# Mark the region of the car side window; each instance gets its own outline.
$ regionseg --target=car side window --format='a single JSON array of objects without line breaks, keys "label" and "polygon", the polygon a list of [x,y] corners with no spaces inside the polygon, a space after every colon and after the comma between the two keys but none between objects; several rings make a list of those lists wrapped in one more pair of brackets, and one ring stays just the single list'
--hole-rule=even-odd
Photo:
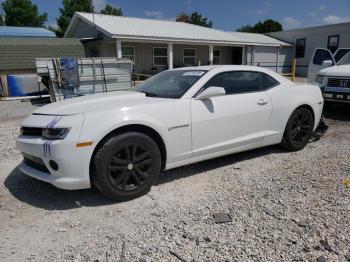
[{"label": "car side window", "polygon": [[256,92],[260,91],[260,81],[258,72],[244,71],[234,71],[232,72],[226,72],[218,74],[208,81],[204,87],[204,89],[212,86],[223,87],[228,95],[231,94],[235,94],[252,92]]},{"label": "car side window", "polygon": [[276,86],[280,84],[277,80],[270,76],[264,73],[260,73],[261,79],[262,90],[267,90]]},{"label": "car side window", "polygon": [[313,61],[313,64],[320,65],[322,65],[323,61],[330,60],[332,61],[332,56],[330,52],[326,50],[321,49],[317,49],[319,50],[316,50]]}]

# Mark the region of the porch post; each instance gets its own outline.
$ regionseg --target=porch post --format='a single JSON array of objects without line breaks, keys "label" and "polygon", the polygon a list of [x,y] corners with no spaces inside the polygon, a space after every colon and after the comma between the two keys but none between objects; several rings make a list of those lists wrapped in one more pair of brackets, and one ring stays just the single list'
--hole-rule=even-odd
[{"label": "porch post", "polygon": [[120,39],[117,39],[116,44],[116,50],[117,58],[120,59],[122,58],[122,43]]},{"label": "porch post", "polygon": [[172,43],[168,43],[168,49],[167,47],[168,55],[167,53],[168,57],[168,69],[173,69],[173,45]]},{"label": "porch post", "polygon": [[276,71],[278,74],[279,64],[279,53],[281,46],[277,47],[276,64]]},{"label": "porch post", "polygon": [[214,53],[214,47],[213,45],[209,45],[209,65],[213,65]]},{"label": "porch post", "polygon": [[251,66],[254,66],[255,60],[255,47],[253,46],[251,46]]}]

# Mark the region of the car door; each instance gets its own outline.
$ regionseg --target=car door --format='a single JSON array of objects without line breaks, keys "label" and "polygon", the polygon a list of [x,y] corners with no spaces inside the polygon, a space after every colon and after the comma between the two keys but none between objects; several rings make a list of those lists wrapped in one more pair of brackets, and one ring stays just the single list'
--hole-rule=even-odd
[{"label": "car door", "polygon": [[320,48],[316,48],[313,55],[311,60],[310,61],[308,69],[308,82],[311,83],[315,83],[318,72],[322,69],[326,67],[323,63],[323,62],[328,60],[332,62],[332,65],[336,65],[332,54],[329,49]]},{"label": "car door", "polygon": [[192,129],[192,137],[193,155],[194,157],[240,147],[246,145],[258,143],[264,138],[264,132],[267,126],[270,116],[272,108],[269,98],[265,92],[260,91],[260,78],[258,72],[242,71],[233,71],[218,74],[209,80],[203,87],[200,92],[211,86],[223,87],[226,91],[226,95],[211,98],[203,100],[199,100],[194,97],[191,101]]},{"label": "car door", "polygon": [[334,59],[337,64],[349,51],[350,53],[350,48],[339,48],[334,54]]}]

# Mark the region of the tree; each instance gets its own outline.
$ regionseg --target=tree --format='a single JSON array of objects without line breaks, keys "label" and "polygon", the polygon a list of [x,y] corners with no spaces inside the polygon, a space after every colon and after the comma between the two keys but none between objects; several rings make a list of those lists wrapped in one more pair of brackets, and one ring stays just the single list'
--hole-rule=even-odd
[{"label": "tree", "polygon": [[176,19],[177,22],[180,22],[191,23],[191,18],[188,14],[184,13],[182,13],[178,15]]},{"label": "tree", "polygon": [[47,13],[39,14],[37,5],[33,4],[30,0],[5,0],[1,5],[4,12],[4,20],[0,19],[2,25],[13,26],[22,26],[43,27],[47,19]]},{"label": "tree", "polygon": [[0,26],[4,26],[5,24],[4,19],[4,15],[2,14],[0,14]]},{"label": "tree", "polygon": [[63,0],[63,7],[59,8],[60,14],[60,15],[57,19],[57,23],[58,27],[56,31],[57,36],[62,37],[64,34],[69,25],[72,18],[75,12],[93,12],[93,9],[91,0]]},{"label": "tree", "polygon": [[177,22],[183,22],[193,24],[200,26],[207,27],[211,28],[213,26],[213,22],[212,21],[208,21],[208,18],[205,17],[197,12],[193,12],[190,17],[188,14],[184,13],[179,14],[176,19]]},{"label": "tree", "polygon": [[247,26],[243,26],[237,29],[237,32],[248,32],[253,33],[254,31],[254,27],[250,25],[245,25]]},{"label": "tree", "polygon": [[123,14],[121,8],[117,8],[112,6],[108,4],[107,4],[105,8],[99,12],[102,14],[118,16],[122,16]]},{"label": "tree", "polygon": [[268,19],[263,22],[260,21],[253,26],[249,25],[243,26],[237,29],[238,32],[242,32],[259,33],[267,33],[271,32],[282,31],[283,29],[282,25],[277,21],[270,19]]},{"label": "tree", "polygon": [[209,19],[203,16],[197,12],[193,12],[191,16],[191,20],[192,24],[198,25],[200,26],[212,28],[213,24],[213,22],[207,20]]}]

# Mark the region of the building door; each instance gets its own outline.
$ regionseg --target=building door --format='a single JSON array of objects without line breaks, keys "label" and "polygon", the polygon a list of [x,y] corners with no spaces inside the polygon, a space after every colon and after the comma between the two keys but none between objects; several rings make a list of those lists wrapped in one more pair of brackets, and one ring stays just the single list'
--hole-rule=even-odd
[{"label": "building door", "polygon": [[242,65],[242,60],[243,48],[241,47],[232,47],[232,64],[235,65]]}]

